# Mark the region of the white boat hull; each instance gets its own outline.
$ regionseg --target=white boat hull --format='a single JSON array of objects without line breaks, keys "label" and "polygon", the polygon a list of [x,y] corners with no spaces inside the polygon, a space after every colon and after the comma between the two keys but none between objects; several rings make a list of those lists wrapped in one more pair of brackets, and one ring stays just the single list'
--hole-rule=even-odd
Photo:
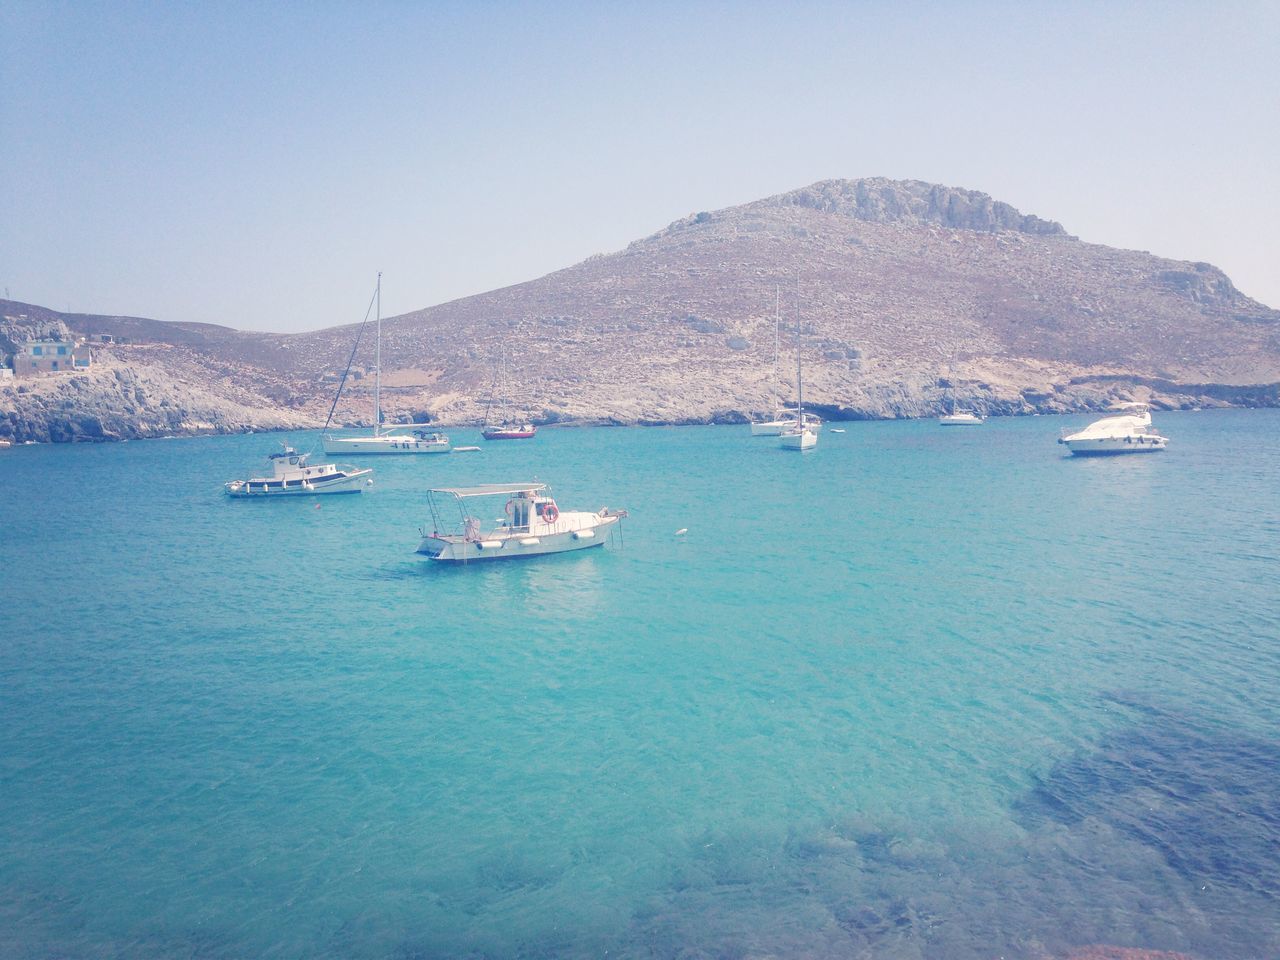
[{"label": "white boat hull", "polygon": [[1167,439],[1159,436],[1144,436],[1130,437],[1126,436],[1077,439],[1064,438],[1058,442],[1066,446],[1073,456],[1102,456],[1143,453],[1148,453],[1164,450],[1167,446]]},{"label": "white boat hull", "polygon": [[767,436],[779,436],[786,427],[792,425],[784,421],[771,421],[769,422],[752,422],[750,425],[752,437]]},{"label": "white boat hull", "polygon": [[277,498],[293,496],[311,496],[324,494],[359,493],[371,482],[372,469],[364,469],[334,479],[295,480],[282,481],[263,478],[229,482],[225,486],[227,494],[233,497],[262,497]]},{"label": "white boat hull", "polygon": [[495,531],[472,539],[454,535],[429,535],[422,538],[417,552],[435,560],[446,562],[469,562],[483,560],[512,559],[582,550],[604,545],[612,526],[621,519],[616,516],[597,517],[595,522],[587,524],[573,522],[570,515],[565,515],[565,529],[556,529],[550,532]]},{"label": "white boat hull", "polygon": [[972,414],[953,414],[939,417],[939,424],[945,426],[961,426],[980,425],[984,422],[982,418]]},{"label": "white boat hull", "polygon": [[[794,419],[782,420],[755,422],[750,423],[752,437],[764,436],[769,437],[780,436],[789,430],[794,428],[796,423]],[[806,414],[806,426],[815,433],[821,430],[822,422]]]},{"label": "white boat hull", "polygon": [[336,455],[400,455],[449,453],[451,445],[446,441],[421,440],[413,437],[387,436],[385,437],[336,438],[326,437],[323,444],[325,453]]},{"label": "white boat hull", "polygon": [[817,436],[811,429],[797,432],[782,434],[780,444],[783,449],[799,451],[809,450],[816,446]]}]

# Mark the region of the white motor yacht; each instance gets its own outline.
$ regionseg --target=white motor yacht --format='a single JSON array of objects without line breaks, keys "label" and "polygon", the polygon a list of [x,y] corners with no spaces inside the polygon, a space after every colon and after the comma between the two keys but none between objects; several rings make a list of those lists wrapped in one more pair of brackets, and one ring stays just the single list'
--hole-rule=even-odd
[{"label": "white motor yacht", "polygon": [[1119,405],[1117,413],[1094,422],[1083,430],[1060,437],[1058,442],[1066,446],[1072,455],[1089,456],[1152,452],[1165,449],[1169,440],[1158,433],[1152,424],[1149,406],[1144,403],[1127,403]]},{"label": "white motor yacht", "polygon": [[266,496],[273,497],[339,493],[358,493],[372,483],[372,470],[334,464],[307,465],[308,454],[300,454],[291,447],[285,446],[282,452],[270,454],[268,458],[273,468],[272,476],[230,481],[224,485],[227,494],[234,497]]},{"label": "white motor yacht", "polygon": [[[429,490],[427,499],[432,519],[431,531],[421,528],[422,539],[417,552],[436,560],[457,562],[524,557],[578,550],[602,545],[614,526],[627,516],[626,510],[561,511],[544,483],[515,483]],[[489,523],[468,513],[469,503],[474,500],[492,500],[505,497],[505,519]]]}]

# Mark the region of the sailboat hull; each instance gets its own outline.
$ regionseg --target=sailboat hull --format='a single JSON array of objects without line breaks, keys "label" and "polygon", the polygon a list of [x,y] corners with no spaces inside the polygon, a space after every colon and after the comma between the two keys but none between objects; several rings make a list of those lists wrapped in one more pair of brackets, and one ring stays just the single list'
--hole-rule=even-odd
[{"label": "sailboat hull", "polygon": [[815,433],[807,429],[803,431],[795,431],[782,434],[780,444],[783,449],[799,451],[809,450],[815,447],[817,443],[817,437]]},{"label": "sailboat hull", "polygon": [[486,440],[506,440],[529,439],[533,438],[536,434],[536,427],[529,430],[507,430],[499,429],[482,431],[482,437]]},{"label": "sailboat hull", "polygon": [[409,436],[386,436],[378,437],[342,438],[326,437],[323,444],[326,454],[359,455],[400,455],[449,453],[450,442],[442,440],[424,440]]}]

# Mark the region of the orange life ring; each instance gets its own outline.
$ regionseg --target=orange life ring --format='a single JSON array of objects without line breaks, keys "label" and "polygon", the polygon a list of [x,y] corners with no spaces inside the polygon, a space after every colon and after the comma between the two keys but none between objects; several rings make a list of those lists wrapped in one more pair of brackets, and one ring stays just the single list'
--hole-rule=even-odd
[{"label": "orange life ring", "polygon": [[550,523],[555,523],[558,518],[558,509],[554,503],[544,505],[543,516],[544,521]]}]

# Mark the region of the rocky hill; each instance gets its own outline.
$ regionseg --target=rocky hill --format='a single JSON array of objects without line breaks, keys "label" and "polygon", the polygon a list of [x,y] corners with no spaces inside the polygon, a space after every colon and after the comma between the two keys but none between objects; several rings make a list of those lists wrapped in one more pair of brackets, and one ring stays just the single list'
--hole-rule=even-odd
[{"label": "rocky hill", "polygon": [[[601,255],[536,280],[384,320],[383,354],[390,411],[464,423],[480,417],[501,343],[506,342],[515,399],[538,420],[634,423],[733,420],[793,398],[797,313],[805,362],[806,397],[830,415],[849,417],[921,416],[936,413],[952,396],[991,413],[1094,409],[1116,398],[1139,396],[1168,405],[1280,404],[1280,313],[1241,295],[1221,271],[1205,263],[1190,263],[1082,242],[1054,222],[1027,215],[982,193],[911,181],[828,181],[738,207],[690,215],[614,254]],[[166,368],[168,354],[131,355],[145,349],[178,351],[210,396],[262,397],[264,415],[322,419],[333,382],[352,347],[354,326],[291,336],[243,333],[215,326],[49,314],[77,331],[121,333],[152,345],[115,348],[117,362]],[[368,417],[367,381],[356,383],[341,411],[345,422]],[[782,322],[779,374],[775,379],[775,293],[780,287]],[[372,363],[368,338],[357,356],[362,372]],[[0,315],[37,309],[0,302]],[[0,390],[0,411],[20,404]]]}]

